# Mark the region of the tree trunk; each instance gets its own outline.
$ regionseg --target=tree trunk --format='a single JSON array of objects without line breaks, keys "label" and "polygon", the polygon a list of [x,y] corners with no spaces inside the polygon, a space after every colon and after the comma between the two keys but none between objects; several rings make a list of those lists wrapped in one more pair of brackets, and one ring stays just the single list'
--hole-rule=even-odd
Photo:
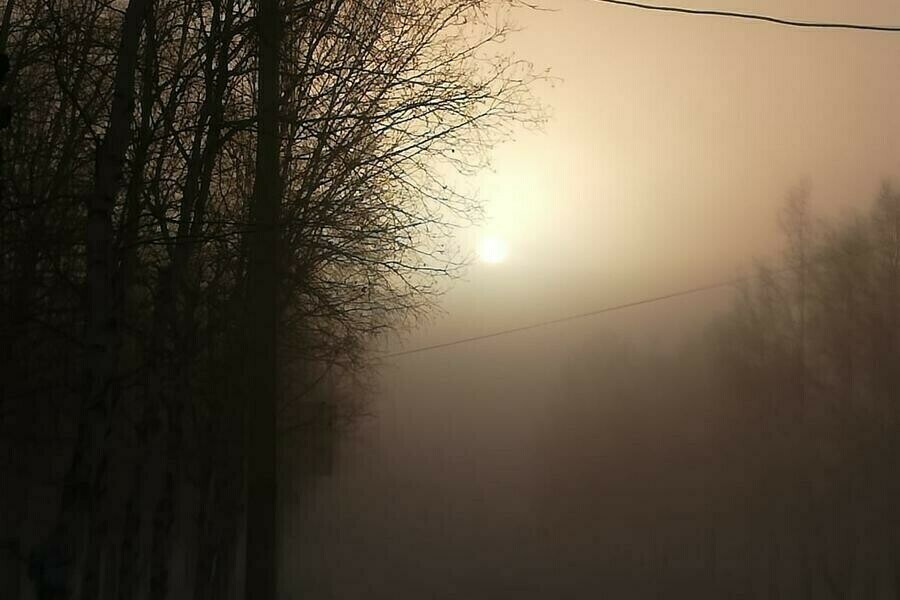
[{"label": "tree trunk", "polygon": [[[108,425],[112,382],[116,363],[118,325],[115,318],[115,291],[112,275],[112,217],[116,198],[122,185],[122,172],[129,143],[134,100],[134,87],[140,38],[151,0],[132,0],[125,10],[108,126],[97,151],[93,191],[87,199],[87,266],[86,276],[88,317],[85,335],[87,351],[85,382],[78,437],[67,475],[59,519],[50,544],[39,553],[38,560],[46,563],[49,555],[63,555],[65,593],[71,594],[82,586],[72,586],[77,581],[84,583],[83,593],[92,594],[97,576],[97,561],[90,559],[98,554],[96,535],[99,529],[98,491],[103,475],[103,428]],[[37,588],[42,589],[49,583],[36,581]]]},{"label": "tree trunk", "polygon": [[247,336],[245,392],[247,428],[247,532],[245,597],[249,600],[274,600],[276,591],[275,519],[276,515],[276,450],[275,440],[276,386],[276,322],[277,302],[276,295],[278,231],[277,224],[280,203],[278,114],[279,102],[279,56],[280,22],[278,0],[257,0],[257,26],[259,53],[258,131],[256,169],[248,248],[247,299],[247,322],[245,330]]}]

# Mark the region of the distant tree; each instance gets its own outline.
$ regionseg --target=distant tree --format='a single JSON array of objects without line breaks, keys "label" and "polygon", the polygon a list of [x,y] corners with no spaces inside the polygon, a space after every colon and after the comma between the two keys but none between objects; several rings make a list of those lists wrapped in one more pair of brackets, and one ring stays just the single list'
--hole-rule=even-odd
[{"label": "distant tree", "polygon": [[[574,355],[564,375],[565,386],[541,443],[542,515],[571,537],[595,540],[592,552],[616,563],[615,573],[603,581],[612,587],[697,597],[800,598],[893,597],[900,588],[900,551],[896,505],[900,494],[897,476],[900,421],[897,400],[900,246],[900,196],[887,184],[869,209],[827,222],[812,213],[806,188],[790,193],[779,218],[786,246],[779,260],[758,264],[738,285],[731,303],[696,340],[697,361],[688,353],[663,358],[616,340],[600,338]],[[610,551],[622,543],[632,554]]]}]

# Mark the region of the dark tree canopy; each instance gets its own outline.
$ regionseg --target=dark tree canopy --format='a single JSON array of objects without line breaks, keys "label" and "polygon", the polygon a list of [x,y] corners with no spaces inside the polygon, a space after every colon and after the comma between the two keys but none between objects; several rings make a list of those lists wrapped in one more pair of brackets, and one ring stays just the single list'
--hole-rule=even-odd
[{"label": "dark tree canopy", "polygon": [[[274,282],[279,428],[301,433],[307,409],[298,408],[329,372],[357,372],[367,364],[367,348],[378,334],[403,328],[430,309],[436,296],[465,263],[452,244],[454,228],[478,218],[478,200],[456,192],[458,179],[485,166],[490,146],[508,137],[516,124],[536,125],[543,117],[528,88],[536,79],[529,65],[504,55],[501,44],[508,31],[509,2],[430,0],[284,0],[272,4],[279,36],[275,104],[277,181],[262,180],[277,206],[276,272],[259,280],[254,191],[260,185],[256,148],[270,110],[260,104],[263,65],[255,0],[53,0],[10,0],[2,26],[11,67],[2,89],[15,114],[2,136],[0,231],[0,335],[3,339],[0,444],[11,456],[2,469],[11,491],[2,499],[3,531],[41,565],[62,552],[67,593],[95,598],[151,592],[156,597],[222,597],[235,586],[235,566],[243,492],[244,418],[253,408],[253,392],[243,388],[248,332],[247,303],[262,281]],[[51,486],[46,501],[33,506],[27,499],[35,486]]]}]

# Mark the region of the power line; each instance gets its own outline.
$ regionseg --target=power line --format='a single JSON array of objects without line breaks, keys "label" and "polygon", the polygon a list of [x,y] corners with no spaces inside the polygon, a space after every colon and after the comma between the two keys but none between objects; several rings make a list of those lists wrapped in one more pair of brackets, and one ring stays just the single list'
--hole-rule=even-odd
[{"label": "power line", "polygon": [[595,3],[615,5],[646,10],[693,15],[712,16],[760,21],[779,25],[803,28],[838,29],[887,32],[900,32],[900,26],[889,26],[832,22],[800,21],[757,14],[711,9],[699,9],[651,4],[622,0],[587,0]]},{"label": "power line", "polygon": [[488,339],[562,323],[635,307],[722,288],[732,287],[749,279],[749,277],[740,277],[670,293],[606,307],[595,310],[531,324],[451,341],[383,355],[379,358],[391,358],[434,350]]},{"label": "power line", "polygon": [[[496,331],[491,333],[454,340],[447,342],[381,355],[380,358],[390,358],[429,351],[493,338],[594,316],[699,293],[730,287],[756,279],[759,275],[747,275],[657,296],[605,307],[595,310],[508,329]],[[769,270],[769,274],[775,276],[795,271],[797,267],[788,266]],[[818,262],[826,262],[837,257],[823,256],[810,261],[809,267]],[[860,253],[866,253],[883,246],[877,245],[861,249]],[[883,247],[890,248],[894,244],[884,244]]]}]

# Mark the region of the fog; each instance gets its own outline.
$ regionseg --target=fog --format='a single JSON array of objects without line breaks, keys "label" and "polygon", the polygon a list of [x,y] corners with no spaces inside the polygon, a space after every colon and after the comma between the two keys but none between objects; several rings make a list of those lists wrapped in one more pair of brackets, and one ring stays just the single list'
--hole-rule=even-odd
[{"label": "fog", "polygon": [[[890,588],[882,549],[834,560],[834,584],[820,573],[808,591],[793,579],[801,568],[785,510],[757,525],[777,523],[776,560],[759,550],[735,550],[743,542],[721,507],[703,497],[726,483],[708,478],[718,447],[709,440],[728,433],[715,418],[691,349],[719,315],[727,313],[738,291],[724,288],[519,333],[386,359],[378,369],[368,417],[353,425],[339,444],[332,474],[317,480],[292,517],[284,585],[298,598],[568,598],[723,597],[742,592],[748,597],[882,597]],[[553,12],[518,12],[519,31],[509,40],[517,55],[549,69],[559,81],[538,89],[553,116],[542,132],[522,132],[494,152],[492,170],[479,176],[478,187],[487,204],[487,221],[461,236],[474,253],[483,236],[496,236],[508,243],[508,258],[499,264],[475,263],[440,301],[442,313],[389,345],[388,352],[426,347],[666,294],[751,273],[758,260],[776,260],[788,250],[778,219],[790,191],[806,184],[816,221],[869,211],[883,182],[897,176],[900,124],[897,38],[890,34],[794,30],[752,22],[670,15],[571,1],[551,5]],[[883,23],[900,23],[900,10],[894,2],[720,2],[716,7],[792,18]],[[670,387],[668,396],[652,383],[673,378],[666,368],[700,379]],[[616,363],[628,347],[663,359],[636,358],[637,367]],[[749,482],[749,501],[779,496]],[[856,579],[844,572],[869,556]],[[774,585],[765,564],[778,562]]]},{"label": "fog", "polygon": [[900,110],[900,4],[887,0],[679,0],[677,4],[584,0],[285,0],[7,0],[0,21],[0,599],[395,600],[734,598],[900,598]]}]

